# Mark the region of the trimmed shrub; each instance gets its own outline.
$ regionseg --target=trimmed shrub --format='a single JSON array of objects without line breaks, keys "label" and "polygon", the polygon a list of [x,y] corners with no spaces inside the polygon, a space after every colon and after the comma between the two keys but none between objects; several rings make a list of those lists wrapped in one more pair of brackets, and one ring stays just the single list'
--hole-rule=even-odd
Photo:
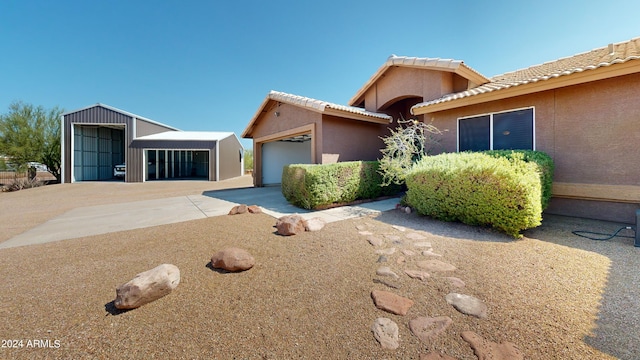
[{"label": "trimmed shrub", "polygon": [[543,152],[530,150],[492,150],[482,152],[495,157],[504,157],[512,161],[517,161],[522,160],[526,162],[534,163],[540,176],[542,189],[541,197],[542,205],[542,210],[545,210],[548,206],[552,196],[553,175],[555,166],[551,157],[547,154]]},{"label": "trimmed shrub", "polygon": [[363,199],[371,199],[386,195],[398,194],[399,186],[391,186],[381,187],[382,177],[378,172],[379,166],[378,161],[354,161],[320,165],[316,164],[296,164],[288,165],[283,168],[282,181],[282,192],[287,201],[296,206],[306,209],[313,209],[334,204],[347,203]]},{"label": "trimmed shrub", "polygon": [[407,187],[406,202],[421,214],[447,221],[459,221],[472,225],[489,226],[515,237],[520,237],[520,231],[540,225],[542,220],[541,183],[537,165],[523,160],[516,156],[510,158],[493,156],[482,153],[449,153],[424,158],[414,166],[407,176]]}]

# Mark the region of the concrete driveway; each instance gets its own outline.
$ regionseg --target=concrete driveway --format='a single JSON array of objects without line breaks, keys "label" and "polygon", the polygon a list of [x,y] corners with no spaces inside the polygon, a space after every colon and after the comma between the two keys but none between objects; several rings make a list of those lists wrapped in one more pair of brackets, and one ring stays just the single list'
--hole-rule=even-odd
[{"label": "concrete driveway", "polygon": [[367,203],[356,206],[347,206],[319,211],[309,211],[290,205],[282,196],[280,187],[272,187],[254,188],[246,188],[206,191],[199,195],[190,195],[104,205],[78,207],[35,227],[0,244],[0,249],[62,240],[155,226],[199,219],[209,217],[226,215],[232,207],[239,204],[259,205],[265,213],[275,218],[288,214],[297,213],[306,218],[321,217],[328,222],[375,214],[394,208],[399,199],[395,198]]}]

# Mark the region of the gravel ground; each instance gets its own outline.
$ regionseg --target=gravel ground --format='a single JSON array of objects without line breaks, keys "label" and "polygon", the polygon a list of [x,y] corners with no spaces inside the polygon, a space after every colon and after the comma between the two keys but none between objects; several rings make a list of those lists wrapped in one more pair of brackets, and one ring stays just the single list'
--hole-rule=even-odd
[{"label": "gravel ground", "polygon": [[[21,359],[117,358],[122,359],[172,358],[261,359],[310,358],[360,359],[416,359],[429,352],[440,352],[458,359],[477,359],[470,347],[459,335],[468,329],[493,342],[514,342],[527,359],[633,359],[640,351],[637,330],[638,297],[637,254],[632,239],[618,238],[603,243],[575,237],[570,230],[616,231],[618,224],[548,216],[541,227],[526,232],[523,239],[515,240],[489,230],[441,222],[392,210],[375,217],[341,221],[327,225],[322,231],[285,237],[274,234],[275,220],[265,214],[225,216],[31,246],[0,250],[0,340],[0,358]],[[77,205],[78,192],[89,198],[82,205],[168,196],[200,192],[199,185],[186,182],[181,190],[162,189],[171,184],[145,183],[150,187],[108,186],[101,198],[82,184],[53,186],[0,196],[0,209],[4,218],[25,219],[27,228]],[[398,280],[386,279],[399,287],[396,290],[376,282],[376,269],[384,264],[400,275],[425,257],[417,254],[399,262],[400,252],[387,256],[389,262],[380,264],[362,229],[382,237],[401,236],[403,245],[387,243],[384,247],[410,248],[412,244],[406,233],[421,233],[443,260],[458,267],[446,276],[457,276],[467,284],[463,290],[454,290],[442,275],[433,274],[426,284],[403,275]],[[116,287],[141,272],[163,263],[172,263],[181,269],[181,283],[173,293],[132,311],[118,312],[112,307]],[[257,259],[253,269],[240,273],[220,273],[209,268],[210,255],[227,246],[243,247]],[[450,316],[454,323],[434,341],[421,342],[408,330],[408,321],[419,316]],[[376,310],[369,294],[375,289],[391,291],[416,301],[405,317]],[[452,290],[482,299],[488,306],[488,318],[483,320],[460,314],[443,299]],[[388,317],[400,326],[400,348],[384,351],[373,338],[370,328],[377,317]],[[34,211],[19,201],[36,201],[49,205]],[[7,340],[23,341],[20,348],[9,349]],[[399,232],[393,225],[407,226],[407,232]],[[12,222],[2,218],[2,229]],[[32,340],[42,340],[39,348]]]}]

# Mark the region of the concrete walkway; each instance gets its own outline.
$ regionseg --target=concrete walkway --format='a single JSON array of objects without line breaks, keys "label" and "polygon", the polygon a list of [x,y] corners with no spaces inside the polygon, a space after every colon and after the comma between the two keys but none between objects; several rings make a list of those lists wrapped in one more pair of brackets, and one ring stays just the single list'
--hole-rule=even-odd
[{"label": "concrete walkway", "polygon": [[76,208],[10,239],[0,244],[0,249],[29,245],[135,229],[187,221],[216,216],[226,215],[232,207],[239,204],[256,205],[260,206],[264,213],[277,218],[286,214],[298,213],[305,218],[321,217],[328,222],[332,222],[357,217],[376,214],[394,208],[399,199],[395,198],[367,203],[356,206],[347,206],[319,211],[309,211],[295,207],[287,202],[282,195],[279,187],[266,187],[264,188],[249,188],[211,191],[205,192],[201,195],[192,195],[106,205],[93,206]]}]

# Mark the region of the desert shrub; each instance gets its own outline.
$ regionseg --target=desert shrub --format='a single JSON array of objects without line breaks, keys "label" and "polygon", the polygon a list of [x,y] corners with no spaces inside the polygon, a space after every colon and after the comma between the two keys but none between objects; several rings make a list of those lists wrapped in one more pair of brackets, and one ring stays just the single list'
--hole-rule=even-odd
[{"label": "desert shrub", "polygon": [[386,195],[396,194],[399,190],[398,186],[381,187],[382,177],[378,172],[379,163],[375,161],[355,161],[330,164],[295,164],[284,166],[281,185],[283,194],[287,201],[301,208],[311,209],[334,204],[347,203],[363,199],[371,199]]},{"label": "desert shrub", "polygon": [[436,136],[442,133],[433,125],[415,120],[398,120],[399,126],[394,130],[390,128],[390,135],[386,137],[382,137],[385,147],[381,149],[382,157],[380,161],[379,171],[383,178],[382,186],[387,186],[392,184],[399,185],[404,185],[406,175],[415,163],[419,161],[424,156],[429,154],[434,146],[438,143]]},{"label": "desert shrub", "polygon": [[497,157],[504,157],[512,161],[523,161],[535,164],[541,180],[541,194],[542,210],[545,210],[548,206],[552,196],[553,175],[555,166],[551,157],[547,154],[543,152],[530,150],[493,150],[482,152],[486,154]]},{"label": "desert shrub", "polygon": [[25,189],[33,188],[43,186],[45,183],[35,178],[29,179],[31,178],[18,178],[3,186],[2,191],[9,192],[17,191]]},{"label": "desert shrub", "polygon": [[459,221],[472,225],[489,226],[516,237],[520,237],[520,231],[540,225],[542,218],[541,193],[541,182],[537,167],[534,163],[527,162],[515,156],[510,159],[503,157],[497,157],[482,153],[451,153],[423,158],[406,176],[407,192],[405,201],[419,213],[447,221]]}]

